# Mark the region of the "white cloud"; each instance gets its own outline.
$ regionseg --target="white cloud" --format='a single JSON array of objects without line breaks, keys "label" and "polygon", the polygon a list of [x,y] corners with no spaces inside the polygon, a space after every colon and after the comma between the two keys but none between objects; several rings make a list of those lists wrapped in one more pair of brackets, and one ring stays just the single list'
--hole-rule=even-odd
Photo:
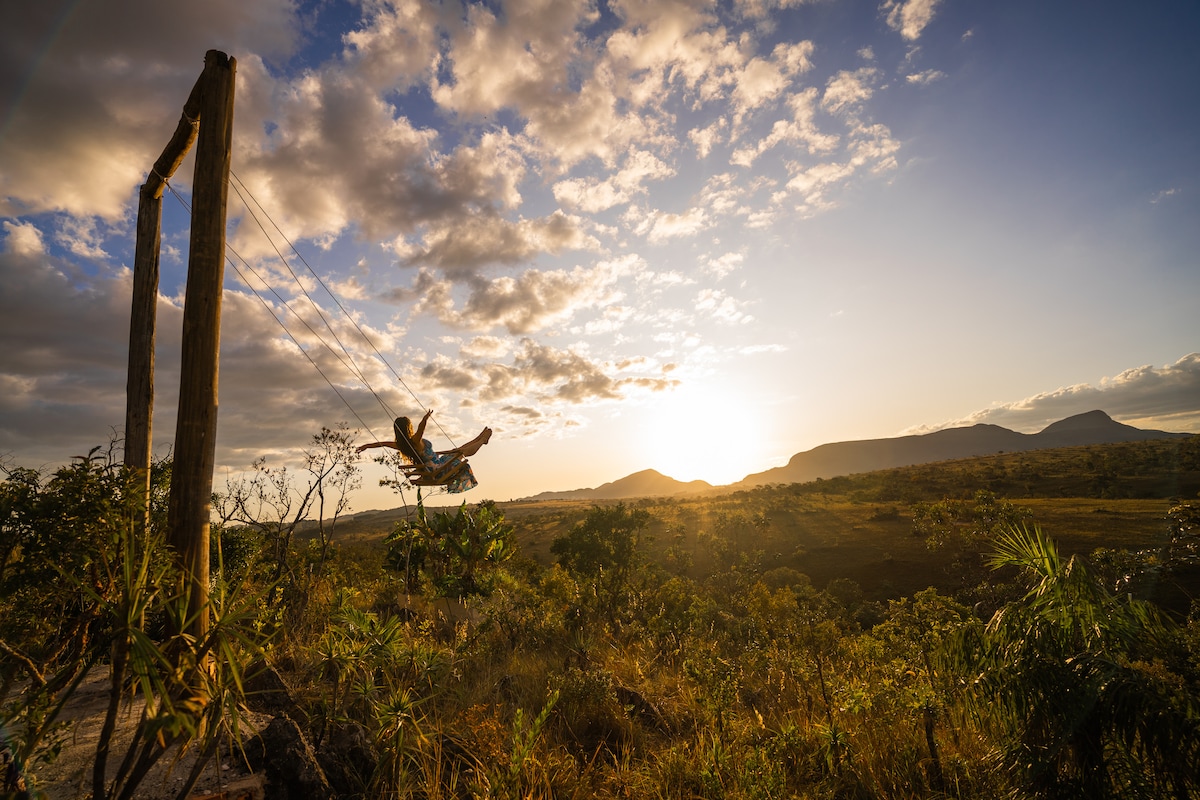
[{"label": "white cloud", "polygon": [[889,27],[910,41],[917,39],[932,20],[936,10],[940,4],[940,0],[886,0],[880,8],[886,15],[886,20]]},{"label": "white cloud", "polygon": [[1177,188],[1173,187],[1155,193],[1151,200],[1151,204],[1157,204],[1163,200],[1176,195],[1181,191]]},{"label": "white cloud", "polygon": [[731,161],[736,165],[748,167],[763,153],[783,143],[798,145],[811,155],[820,155],[830,153],[838,146],[840,139],[838,135],[825,133],[820,130],[816,120],[818,109],[818,90],[812,86],[790,96],[788,103],[792,112],[792,118],[779,120],[774,123],[769,134],[754,145],[741,148],[733,154]]},{"label": "white cloud", "polygon": [[236,172],[261,204],[274,210],[277,222],[290,234],[312,237],[339,233],[353,226],[366,235],[382,239],[405,233],[424,223],[443,227],[467,215],[495,215],[521,202],[518,186],[527,170],[520,140],[505,131],[485,131],[475,143],[463,143],[442,154],[439,132],[415,125],[368,85],[357,83],[354,75],[334,63],[321,72],[307,74],[291,84],[280,84],[263,108],[253,108],[238,117],[240,131],[266,127],[268,119],[275,124],[266,138],[244,136],[236,154]]},{"label": "white cloud", "polygon": [[606,210],[615,206],[625,204],[638,195],[645,194],[647,181],[667,179],[676,173],[674,169],[647,151],[636,150],[627,157],[621,169],[605,179],[593,177],[566,179],[555,184],[553,188],[555,198],[567,206],[591,213]]},{"label": "white cloud", "polygon": [[841,184],[856,171],[851,163],[820,163],[815,165],[799,169],[787,183],[786,187],[790,192],[801,195],[801,208],[807,211],[814,211],[830,207],[831,203],[826,196],[830,187]]},{"label": "white cloud", "polygon": [[577,27],[592,18],[593,10],[584,2],[550,2],[544,0],[506,6],[503,19],[482,5],[468,5],[463,23],[451,29],[445,60],[450,76],[448,82],[434,81],[433,97],[440,105],[459,114],[476,115],[492,114],[504,108],[513,108],[524,117],[532,119],[561,103],[570,95],[568,70],[579,56]]},{"label": "white cloud", "polygon": [[45,246],[42,233],[32,222],[15,222],[4,220],[3,225],[5,233],[3,252],[26,258],[44,254]]},{"label": "white cloud", "polygon": [[422,245],[404,259],[404,264],[410,266],[434,266],[452,278],[463,280],[473,277],[483,267],[489,264],[513,265],[527,262],[540,253],[557,253],[567,250],[582,250],[597,249],[598,242],[582,230],[583,220],[558,211],[548,217],[537,219],[519,219],[514,222],[492,214],[483,214],[432,225],[425,234]]},{"label": "white cloud", "polygon": [[694,304],[696,311],[725,324],[743,324],[753,321],[753,317],[741,310],[741,303],[718,289],[707,288],[701,290],[695,297]]},{"label": "white cloud", "polygon": [[922,85],[928,85],[932,83],[944,79],[947,73],[934,69],[929,69],[920,72],[909,74],[905,76],[906,81],[911,84]]},{"label": "white cloud", "polygon": [[636,260],[603,262],[592,268],[578,267],[571,271],[561,270],[542,271],[530,269],[517,276],[503,276],[490,280],[479,278],[468,281],[469,294],[461,304],[455,302],[450,281],[439,281],[426,271],[420,273],[411,291],[411,296],[417,298],[413,314],[430,314],[453,328],[484,331],[501,326],[514,335],[529,334],[568,320],[582,310],[599,308],[620,299],[617,281],[637,265]]},{"label": "white cloud", "polygon": [[729,252],[717,257],[712,258],[707,261],[705,268],[718,280],[726,277],[733,272],[741,268],[745,260],[745,256],[740,253]]},{"label": "white cloud", "polygon": [[825,110],[835,114],[855,109],[872,96],[873,90],[871,85],[878,74],[878,70],[872,67],[863,67],[854,71],[842,70],[829,80],[820,104]]},{"label": "white cloud", "polygon": [[673,380],[632,369],[630,363],[613,363],[594,360],[583,347],[557,348],[524,337],[517,345],[510,361],[504,364],[497,361],[453,362],[439,357],[420,368],[420,375],[430,391],[441,389],[458,393],[470,393],[487,403],[501,404],[534,399],[544,408],[544,404],[588,405],[621,399],[630,388],[663,389],[675,384]]},{"label": "white cloud", "polygon": [[721,142],[724,136],[724,132],[728,125],[727,119],[721,117],[715,122],[702,128],[696,128],[689,130],[688,137],[695,147],[699,158],[703,159],[708,157],[715,145]]},{"label": "white cloud", "polygon": [[810,40],[796,43],[782,43],[776,46],[769,58],[752,58],[735,72],[732,100],[736,111],[735,128],[740,117],[750,113],[779,96],[787,89],[794,77],[811,69],[814,45]]},{"label": "white cloud", "polygon": [[704,209],[699,207],[694,207],[682,213],[665,212],[655,209],[643,214],[635,228],[635,232],[646,237],[649,242],[657,244],[676,238],[694,235],[709,225],[710,221]]},{"label": "white cloud", "polygon": [[1048,425],[1065,417],[1100,409],[1119,421],[1140,428],[1177,432],[1200,433],[1200,353],[1191,353],[1170,364],[1160,367],[1147,365],[1126,370],[1114,376],[1101,379],[1098,383],[1069,386],[979,411],[961,419],[926,428],[921,431],[977,424],[993,424],[1027,433],[1040,431]]},{"label": "white cloud", "polygon": [[364,2],[365,24],[360,28],[348,32],[342,37],[346,47],[344,58],[355,74],[375,88],[385,90],[404,89],[429,76],[435,67],[439,56],[437,32],[443,21],[441,15],[449,12],[435,5],[417,0],[395,0],[391,2]]}]

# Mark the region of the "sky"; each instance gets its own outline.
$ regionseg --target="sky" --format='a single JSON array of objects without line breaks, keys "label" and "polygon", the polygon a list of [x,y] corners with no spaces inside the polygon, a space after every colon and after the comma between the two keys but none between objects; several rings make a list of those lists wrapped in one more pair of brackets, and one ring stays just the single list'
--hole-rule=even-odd
[{"label": "sky", "polygon": [[[402,0],[207,0],[47,0],[0,5],[0,464],[49,469],[122,435],[137,192],[172,133],[209,48],[237,59],[214,489],[260,459],[293,468],[320,428],[346,423],[359,441],[390,438],[390,417],[434,409],[433,446],[444,450],[491,426],[494,439],[471,459],[480,487],[436,502],[499,500],[594,486],[650,467],[677,479],[730,483],[823,443],[895,436],[983,422],[1030,433],[1068,415],[1098,409],[1137,427],[1200,433],[1200,47],[1200,6],[1188,0],[1137,3],[946,0],[539,0],[473,3]],[[169,456],[175,430],[192,166],[187,159],[164,197],[153,453]],[[369,462],[354,510],[399,506]]]}]

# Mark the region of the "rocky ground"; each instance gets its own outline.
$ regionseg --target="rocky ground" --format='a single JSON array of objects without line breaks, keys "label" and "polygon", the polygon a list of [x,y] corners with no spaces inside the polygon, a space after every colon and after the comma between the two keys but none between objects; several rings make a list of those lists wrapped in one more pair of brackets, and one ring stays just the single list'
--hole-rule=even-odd
[{"label": "rocky ground", "polygon": [[[91,797],[92,772],[96,748],[108,701],[108,676],[104,670],[96,669],[81,685],[64,711],[63,717],[69,724],[60,754],[50,765],[39,765],[27,788],[43,791],[50,800],[73,800]],[[260,800],[263,796],[263,782],[258,776],[249,776],[241,754],[221,752],[221,757],[209,764],[189,797],[211,800]],[[142,783],[135,797],[144,800],[173,800],[177,797],[194,763],[194,754],[167,753]],[[110,776],[129,745],[141,708],[136,701],[123,711],[119,718],[109,769]],[[248,720],[254,731],[266,725],[272,718],[268,715],[250,713]]]},{"label": "rocky ground", "polygon": [[[297,720],[306,718],[278,673],[261,662],[248,670],[245,686],[248,709],[243,712],[240,747],[225,747],[207,764],[198,782],[186,796],[180,795],[195,761],[195,752],[167,752],[144,779],[133,796],[139,800],[327,800],[360,793],[377,768],[367,729],[351,721],[329,728],[320,747],[314,748]],[[27,778],[28,788],[51,800],[90,799],[93,762],[108,700],[108,674],[101,668],[88,677],[74,694],[62,718],[70,724],[59,755],[52,763],[40,765]],[[107,773],[112,775],[132,740],[141,710],[140,704],[132,701],[121,713]]]}]

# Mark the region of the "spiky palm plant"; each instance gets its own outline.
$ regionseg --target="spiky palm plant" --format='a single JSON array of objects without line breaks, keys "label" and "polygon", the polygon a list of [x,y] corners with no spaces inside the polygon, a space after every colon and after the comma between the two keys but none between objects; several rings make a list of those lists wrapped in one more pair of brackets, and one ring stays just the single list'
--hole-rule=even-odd
[{"label": "spiky palm plant", "polygon": [[1000,761],[1012,776],[1017,796],[1114,798],[1193,797],[1200,785],[1200,703],[1193,687],[1168,667],[1173,649],[1172,624],[1147,602],[1111,595],[1079,556],[1063,560],[1052,541],[1036,528],[1013,527],[1000,537],[989,563],[994,568],[1015,567],[1028,579],[1030,588],[1022,600],[1006,605],[985,625],[966,626],[947,649],[948,665],[963,677],[967,702],[982,726],[998,735]]}]

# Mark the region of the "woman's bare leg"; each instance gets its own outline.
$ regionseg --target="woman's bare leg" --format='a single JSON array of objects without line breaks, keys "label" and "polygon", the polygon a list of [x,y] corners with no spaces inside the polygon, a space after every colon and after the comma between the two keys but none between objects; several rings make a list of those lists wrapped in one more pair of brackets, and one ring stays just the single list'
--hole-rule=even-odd
[{"label": "woman's bare leg", "polygon": [[476,438],[456,449],[462,456],[467,457],[473,455],[485,444],[491,439],[492,431],[489,427],[485,427]]}]

